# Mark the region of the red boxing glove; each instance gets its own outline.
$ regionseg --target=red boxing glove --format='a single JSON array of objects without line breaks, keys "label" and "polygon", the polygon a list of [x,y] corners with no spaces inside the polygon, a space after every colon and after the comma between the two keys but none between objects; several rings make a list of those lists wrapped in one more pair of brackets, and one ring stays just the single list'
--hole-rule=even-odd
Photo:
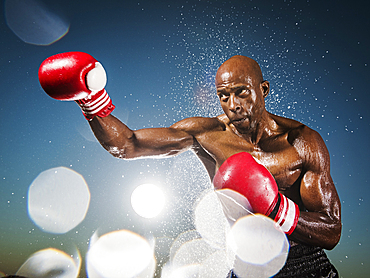
[{"label": "red boxing glove", "polygon": [[40,83],[45,92],[50,96],[55,99],[66,101],[75,101],[79,104],[87,120],[92,120],[94,116],[104,117],[109,115],[115,107],[104,88],[107,80],[105,70],[99,62],[89,54],[81,52],[67,52],[54,55],[46,59],[40,66],[38,74]]},{"label": "red boxing glove", "polygon": [[213,182],[216,189],[223,189],[227,188],[235,191],[246,197],[252,208],[254,213],[261,213],[273,219],[282,229],[288,236],[292,233],[297,225],[299,216],[299,208],[294,202],[278,192],[278,187],[271,173],[262,165],[258,163],[249,153],[241,152],[230,157],[221,165],[214,178]]}]

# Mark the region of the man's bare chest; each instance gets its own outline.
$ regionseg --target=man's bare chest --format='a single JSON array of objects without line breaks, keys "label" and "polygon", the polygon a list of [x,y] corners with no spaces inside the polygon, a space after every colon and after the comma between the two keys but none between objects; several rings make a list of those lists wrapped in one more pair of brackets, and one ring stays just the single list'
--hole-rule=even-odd
[{"label": "man's bare chest", "polygon": [[284,191],[289,189],[292,185],[298,181],[301,174],[303,165],[302,160],[299,156],[297,150],[288,141],[286,135],[275,136],[263,141],[256,145],[250,143],[246,140],[235,134],[230,132],[216,132],[205,135],[200,138],[197,138],[202,147],[211,155],[216,162],[216,166],[217,170],[226,159],[234,154],[241,152],[246,152],[251,153],[254,158],[268,169],[274,177],[278,185],[280,190]]}]

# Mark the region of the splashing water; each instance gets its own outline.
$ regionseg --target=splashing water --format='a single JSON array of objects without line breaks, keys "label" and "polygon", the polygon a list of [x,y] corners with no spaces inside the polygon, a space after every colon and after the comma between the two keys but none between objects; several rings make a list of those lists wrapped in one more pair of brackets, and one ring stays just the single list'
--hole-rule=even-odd
[{"label": "splashing water", "polygon": [[[243,55],[253,58],[260,64],[265,80],[270,81],[271,87],[270,93],[265,105],[269,111],[284,116],[293,116],[302,115],[307,108],[303,96],[307,93],[306,82],[308,74],[307,69],[307,50],[295,42],[288,42],[285,35],[280,33],[279,29],[272,25],[275,21],[268,18],[252,3],[246,3],[236,6],[218,1],[213,2],[185,4],[179,7],[176,14],[177,23],[176,28],[177,32],[164,35],[168,45],[165,61],[175,65],[178,73],[174,75],[170,82],[170,87],[173,91],[170,96],[179,106],[174,108],[178,114],[179,118],[194,116],[194,115],[212,117],[223,113],[216,95],[214,80],[218,67],[229,58],[235,55]],[[301,98],[300,104],[296,100],[298,94]]]}]

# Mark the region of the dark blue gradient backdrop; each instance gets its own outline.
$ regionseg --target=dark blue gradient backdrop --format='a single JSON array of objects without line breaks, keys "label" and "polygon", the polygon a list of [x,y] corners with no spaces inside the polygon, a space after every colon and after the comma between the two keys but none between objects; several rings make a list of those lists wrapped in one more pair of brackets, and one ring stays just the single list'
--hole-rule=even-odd
[{"label": "dark blue gradient backdrop", "polygon": [[[296,1],[292,0],[266,1],[247,0],[241,1],[145,1],[57,1],[32,1],[33,5],[50,11],[51,22],[37,21],[39,29],[21,26],[22,31],[35,39],[30,43],[15,33],[9,22],[20,22],[25,16],[7,12],[8,1],[2,1],[0,9],[0,78],[1,82],[0,109],[1,124],[0,151],[0,271],[12,275],[31,254],[41,249],[52,247],[67,251],[77,247],[84,259],[90,237],[98,228],[102,233],[120,229],[128,229],[141,234],[150,234],[156,237],[174,237],[192,227],[192,210],[194,202],[202,191],[210,186],[201,164],[188,152],[172,159],[124,161],[113,158],[97,143],[77,105],[72,103],[53,100],[43,92],[38,81],[38,67],[45,58],[60,52],[79,51],[90,53],[104,65],[108,76],[107,90],[116,106],[114,114],[133,129],[168,126],[185,117],[194,116],[215,116],[222,112],[215,94],[214,77],[218,66],[228,58],[236,54],[250,56],[260,63],[265,79],[270,81],[272,90],[266,101],[267,109],[273,113],[298,120],[318,131],[326,142],[331,158],[331,172],[342,203],[343,227],[341,242],[328,255],[343,277],[366,277],[370,271],[369,260],[370,197],[368,164],[369,156],[370,117],[368,84],[369,78],[369,19],[365,1]],[[27,194],[29,186],[41,171],[60,166],[68,167],[83,175],[91,191],[91,204],[85,220],[70,232],[60,235],[44,233],[29,219],[27,208]],[[162,187],[167,197],[166,210],[160,217],[149,220],[141,219],[130,207],[130,194],[138,184],[152,182]],[[49,30],[61,32],[58,40],[50,34],[50,43],[46,43]],[[67,34],[63,33],[63,27],[68,26]],[[53,24],[61,24],[60,29],[56,28]]]}]

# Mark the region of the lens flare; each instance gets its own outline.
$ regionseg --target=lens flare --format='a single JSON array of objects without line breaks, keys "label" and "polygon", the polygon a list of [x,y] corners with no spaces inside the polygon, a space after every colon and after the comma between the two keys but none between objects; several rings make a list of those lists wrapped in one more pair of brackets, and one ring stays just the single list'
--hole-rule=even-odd
[{"label": "lens flare", "polygon": [[65,233],[71,230],[81,223],[85,217],[89,206],[90,198],[90,193],[87,185],[83,177],[73,170],[63,167],[57,167],[45,171],[39,174],[29,187],[28,196],[28,210],[31,220],[42,230],[46,232],[60,234]]},{"label": "lens flare", "polygon": [[277,273],[284,265],[288,254],[289,244],[285,235],[272,219],[260,214],[244,216],[234,224],[228,236],[228,244],[235,253],[236,255],[236,260],[234,264],[234,271],[238,277],[270,277]]},{"label": "lens flare", "polygon": [[49,45],[57,41],[67,34],[69,30],[69,24],[59,15],[53,12],[40,2],[35,0],[5,0],[5,16],[8,27],[23,41],[30,44],[41,45]]},{"label": "lens flare", "polygon": [[131,196],[131,204],[135,212],[142,217],[147,218],[153,218],[159,215],[164,207],[165,203],[165,197],[162,190],[157,186],[153,184],[142,184],[136,188],[133,192]]},{"label": "lens flare", "polygon": [[[37,252],[30,256],[24,264],[19,269],[16,274],[20,276],[29,277],[47,278],[52,277],[69,278],[73,278],[78,277],[80,270],[81,265],[80,254],[76,249],[76,254],[73,256],[67,254],[62,251],[52,248],[48,248]],[[75,259],[71,258],[74,257]]]}]

